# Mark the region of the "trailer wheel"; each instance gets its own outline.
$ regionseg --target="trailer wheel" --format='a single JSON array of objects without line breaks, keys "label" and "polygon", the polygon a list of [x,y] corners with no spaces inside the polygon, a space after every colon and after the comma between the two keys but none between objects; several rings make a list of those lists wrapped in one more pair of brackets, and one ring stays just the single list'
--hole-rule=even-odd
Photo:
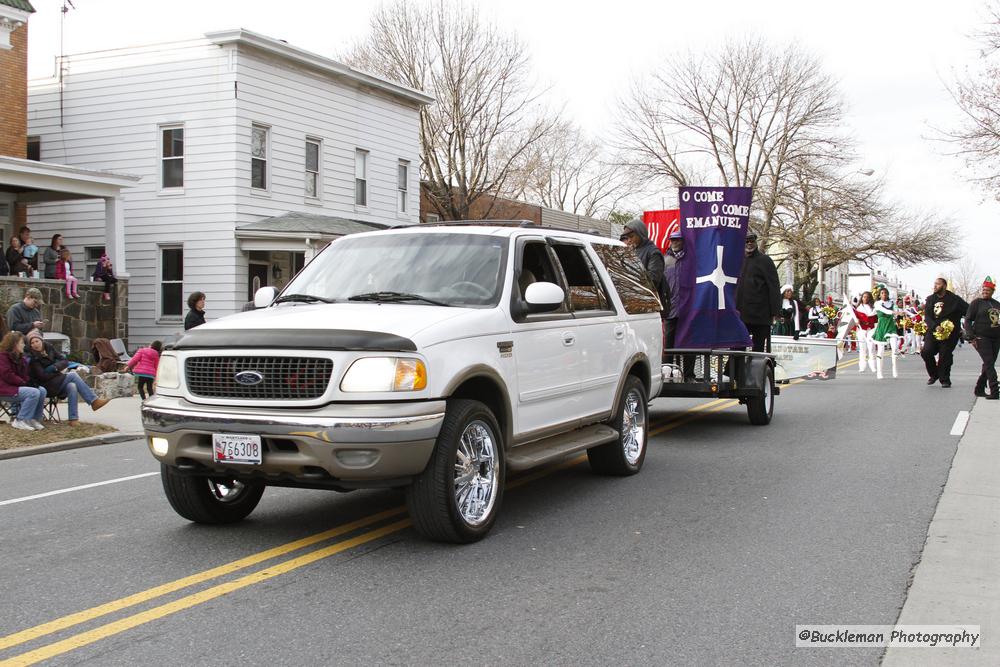
[{"label": "trailer wheel", "polygon": [[769,424],[773,415],[774,403],[774,371],[770,364],[768,364],[764,375],[763,389],[763,396],[749,397],[746,400],[748,417],[751,424],[756,425],[765,425]]}]

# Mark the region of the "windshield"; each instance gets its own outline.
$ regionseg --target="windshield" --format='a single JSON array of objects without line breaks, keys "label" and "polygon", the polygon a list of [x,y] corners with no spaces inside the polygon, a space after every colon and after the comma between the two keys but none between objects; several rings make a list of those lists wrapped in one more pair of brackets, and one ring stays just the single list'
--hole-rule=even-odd
[{"label": "windshield", "polygon": [[371,236],[342,238],[336,241],[298,274],[283,292],[282,301],[327,301],[368,301],[403,302],[416,305],[437,305],[479,307],[497,305],[503,285],[503,269],[508,239],[482,235],[453,233],[414,234],[408,233],[388,233]]}]

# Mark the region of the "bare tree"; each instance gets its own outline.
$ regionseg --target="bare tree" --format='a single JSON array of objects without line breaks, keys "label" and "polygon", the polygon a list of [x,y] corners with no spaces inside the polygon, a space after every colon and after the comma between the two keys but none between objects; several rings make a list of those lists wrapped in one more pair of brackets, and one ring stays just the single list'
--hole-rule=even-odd
[{"label": "bare tree", "polygon": [[686,55],[668,60],[663,67],[633,86],[630,96],[621,106],[621,147],[631,155],[628,165],[640,175],[672,187],[697,183],[691,176],[708,177],[724,186],[748,186],[754,189],[755,224],[766,248],[769,244],[771,227],[788,183],[790,165],[822,155],[828,160],[842,153],[845,142],[838,134],[844,111],[833,79],[823,72],[817,60],[794,47],[776,49],[759,40],[727,43],[720,51],[706,56]]},{"label": "bare tree", "polygon": [[599,217],[613,210],[630,191],[619,159],[606,156],[602,142],[589,138],[577,125],[565,121],[557,124],[549,134],[535,144],[522,166],[522,173],[512,181],[511,197],[535,202],[543,206],[587,217]]},{"label": "bare tree", "polygon": [[967,169],[975,175],[973,179],[996,198],[1000,200],[1000,4],[995,0],[988,5],[982,32],[974,36],[981,45],[981,59],[977,66],[956,77],[956,81],[950,90],[962,114],[962,119],[956,128],[943,132],[944,136],[958,147],[957,154],[964,159]]},{"label": "bare tree", "polygon": [[781,204],[775,214],[771,228],[772,256],[779,265],[787,261],[792,263],[795,289],[811,300],[817,285],[820,259],[828,270],[850,261],[860,261],[870,266],[887,261],[901,267],[911,266],[926,260],[947,261],[956,259],[960,234],[954,221],[940,216],[917,216],[885,200],[883,180],[858,178],[850,174],[838,176],[830,172],[821,160],[789,165],[790,179],[781,196]]},{"label": "bare tree", "polygon": [[538,93],[531,83],[526,48],[515,36],[504,34],[497,27],[482,20],[474,6],[441,2],[424,6],[399,0],[379,7],[372,15],[369,35],[345,57],[351,64],[433,95],[437,102],[420,110],[423,189],[432,207],[444,219],[488,218],[495,197],[506,191],[513,173],[522,168],[532,147],[550,132],[555,122],[551,116],[538,113]]},{"label": "bare tree", "polygon": [[963,257],[952,266],[948,282],[950,290],[968,302],[980,296],[981,287],[984,276],[975,261],[968,257]]}]

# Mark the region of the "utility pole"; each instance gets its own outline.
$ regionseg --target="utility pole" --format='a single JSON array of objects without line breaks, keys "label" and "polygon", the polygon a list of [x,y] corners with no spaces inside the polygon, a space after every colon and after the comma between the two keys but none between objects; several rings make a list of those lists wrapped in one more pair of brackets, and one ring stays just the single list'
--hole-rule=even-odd
[{"label": "utility pole", "polygon": [[72,0],[64,0],[61,8],[60,29],[60,48],[58,62],[59,105],[60,111],[60,127],[63,127],[64,111],[64,84],[63,86],[65,68],[64,63],[64,32],[66,15],[71,9],[75,9]]}]

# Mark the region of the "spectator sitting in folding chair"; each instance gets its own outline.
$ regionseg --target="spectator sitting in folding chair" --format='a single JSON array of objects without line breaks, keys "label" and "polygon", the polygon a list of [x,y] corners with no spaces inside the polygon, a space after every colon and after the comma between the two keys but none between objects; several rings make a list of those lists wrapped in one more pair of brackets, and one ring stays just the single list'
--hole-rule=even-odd
[{"label": "spectator sitting in folding chair", "polygon": [[27,359],[24,353],[25,346],[23,333],[12,331],[6,334],[0,342],[0,400],[6,403],[17,405],[17,414],[11,421],[11,426],[16,429],[30,431],[41,430],[45,428],[41,422],[45,405],[46,391],[43,387],[30,387]]},{"label": "spectator sitting in folding chair", "polygon": [[110,399],[98,398],[93,391],[71,367],[78,364],[69,361],[61,354],[57,353],[52,345],[44,341],[40,332],[32,331],[27,336],[30,359],[29,364],[29,373],[33,383],[44,388],[49,397],[65,397],[68,404],[68,425],[73,426],[79,425],[78,401],[80,397],[95,411],[107,404]]}]

